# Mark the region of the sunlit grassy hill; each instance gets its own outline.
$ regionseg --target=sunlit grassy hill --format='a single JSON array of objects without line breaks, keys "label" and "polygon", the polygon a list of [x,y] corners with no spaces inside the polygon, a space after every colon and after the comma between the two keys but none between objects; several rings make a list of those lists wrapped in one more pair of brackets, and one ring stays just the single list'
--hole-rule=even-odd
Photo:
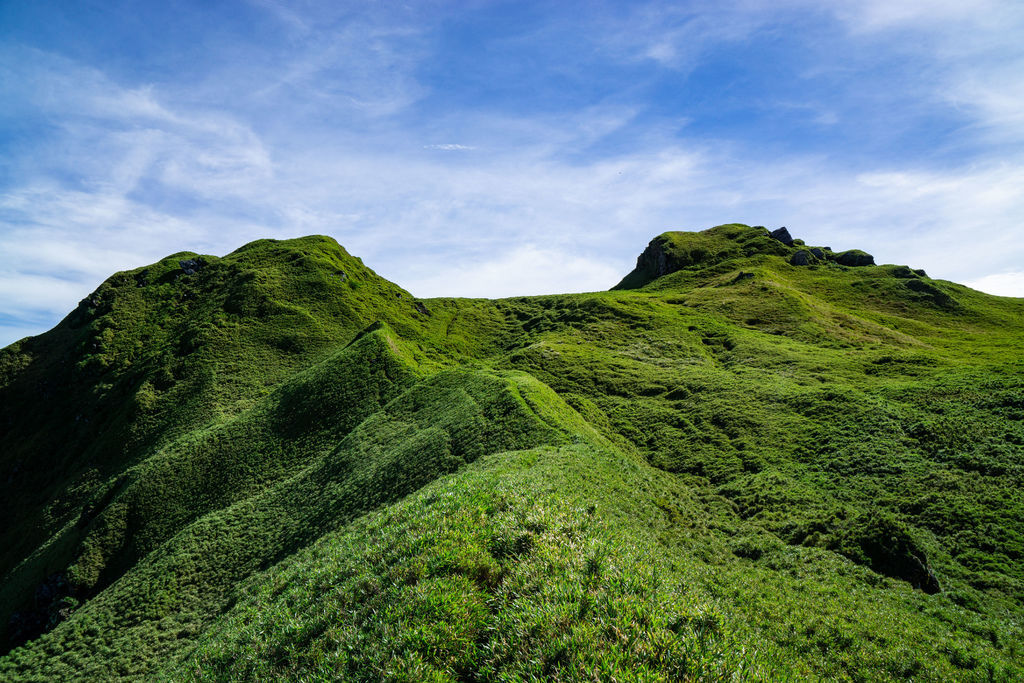
[{"label": "sunlit grassy hill", "polygon": [[257,241],[221,258],[183,253],[109,279],[53,330],[0,350],[0,488],[8,509],[0,533],[0,679],[289,678],[371,680],[637,679],[834,677],[854,679],[1019,680],[1024,673],[1024,300],[989,296],[903,266],[875,264],[865,252],[835,252],[759,228],[734,224],[658,236],[612,292],[504,299],[420,299],[379,277],[328,237]]}]

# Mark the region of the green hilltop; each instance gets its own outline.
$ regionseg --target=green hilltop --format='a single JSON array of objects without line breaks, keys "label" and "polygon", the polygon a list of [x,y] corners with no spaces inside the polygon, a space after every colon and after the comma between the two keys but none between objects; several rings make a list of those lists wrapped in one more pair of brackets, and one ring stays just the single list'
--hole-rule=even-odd
[{"label": "green hilltop", "polygon": [[630,274],[610,292],[502,299],[420,299],[380,277],[328,237],[255,241],[224,257],[182,253],[108,279],[52,330],[0,350],[0,492],[7,504],[0,544],[0,680],[264,679],[424,681],[778,679],[1021,680],[1024,662],[1024,300],[990,296],[900,265],[875,265],[867,253],[808,246],[784,232],[730,223],[700,232],[667,232],[651,242]]}]

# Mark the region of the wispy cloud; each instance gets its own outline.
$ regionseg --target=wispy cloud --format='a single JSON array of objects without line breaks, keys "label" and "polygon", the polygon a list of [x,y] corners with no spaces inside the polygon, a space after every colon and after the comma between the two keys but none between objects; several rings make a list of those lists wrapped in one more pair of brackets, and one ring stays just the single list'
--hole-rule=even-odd
[{"label": "wispy cloud", "polygon": [[932,30],[947,30],[953,27],[997,25],[999,16],[1015,3],[998,0],[977,0],[967,3],[957,0],[930,0],[926,3],[919,0],[861,0],[853,3],[839,2],[834,5],[836,13],[858,31],[875,31],[910,26]]},{"label": "wispy cloud", "polygon": [[442,270],[434,268],[428,273],[420,273],[407,278],[407,285],[420,296],[468,296],[495,298],[563,292],[579,292],[607,290],[623,277],[616,265],[586,257],[567,249],[559,249],[544,245],[527,244],[514,247],[507,251],[486,252],[478,259],[466,258]]},{"label": "wispy cloud", "polygon": [[992,143],[1024,142],[1024,109],[1020,104],[1024,99],[1024,49],[1019,38],[1024,30],[1024,7],[1021,3],[1002,0],[982,0],[966,3],[955,0],[936,0],[924,3],[913,0],[871,0],[860,3],[847,3],[837,6],[836,13],[855,34],[880,39],[897,38],[900,53],[916,55],[928,61],[933,103],[959,108],[973,118],[972,127],[982,132]]},{"label": "wispy cloud", "polygon": [[977,290],[996,295],[1014,297],[1024,297],[1024,272],[1014,271],[1010,272],[991,274],[978,279],[965,282],[964,284]]},{"label": "wispy cloud", "polygon": [[638,3],[629,5],[629,10],[595,23],[597,39],[603,43],[605,48],[626,58],[652,61],[670,69],[689,70],[698,64],[703,54],[709,49],[732,44],[743,40],[770,21],[777,12],[769,6],[727,0],[723,2],[658,3]]}]

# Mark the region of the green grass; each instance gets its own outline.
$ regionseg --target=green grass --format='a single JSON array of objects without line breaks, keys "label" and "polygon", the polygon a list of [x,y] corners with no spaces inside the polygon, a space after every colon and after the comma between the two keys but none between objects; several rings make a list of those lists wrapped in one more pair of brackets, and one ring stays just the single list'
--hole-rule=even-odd
[{"label": "green grass", "polygon": [[255,242],[184,275],[177,254],[151,266],[113,276],[52,331],[0,350],[1,491],[11,505],[10,523],[0,530],[0,622],[7,623],[2,678],[328,678],[418,680],[785,678],[1016,680],[1023,675],[1024,563],[1024,301],[988,296],[899,265],[843,267],[830,252],[806,266],[789,265],[792,252],[761,229],[728,224],[702,233],[667,233],[653,242],[673,263],[669,274],[653,278],[648,258],[612,292],[498,300],[416,300],[324,237]]}]

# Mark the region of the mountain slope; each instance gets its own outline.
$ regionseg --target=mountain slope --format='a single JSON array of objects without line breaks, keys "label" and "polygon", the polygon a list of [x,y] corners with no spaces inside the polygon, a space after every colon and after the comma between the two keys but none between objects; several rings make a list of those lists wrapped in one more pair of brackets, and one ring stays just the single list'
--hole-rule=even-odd
[{"label": "mountain slope", "polygon": [[6,678],[196,677],[314,675],[411,679],[623,676],[634,677],[822,675],[859,678],[1019,678],[1024,572],[1024,301],[985,295],[902,266],[878,266],[863,252],[837,254],[761,228],[727,224],[701,233],[667,233],[651,243],[632,272],[611,292],[498,300],[419,300],[377,276],[328,238],[254,242],[223,258],[178,254],[143,269],[115,275],[52,331],[0,351],[3,490],[15,512],[2,534],[0,612],[10,653],[0,660]]}]

